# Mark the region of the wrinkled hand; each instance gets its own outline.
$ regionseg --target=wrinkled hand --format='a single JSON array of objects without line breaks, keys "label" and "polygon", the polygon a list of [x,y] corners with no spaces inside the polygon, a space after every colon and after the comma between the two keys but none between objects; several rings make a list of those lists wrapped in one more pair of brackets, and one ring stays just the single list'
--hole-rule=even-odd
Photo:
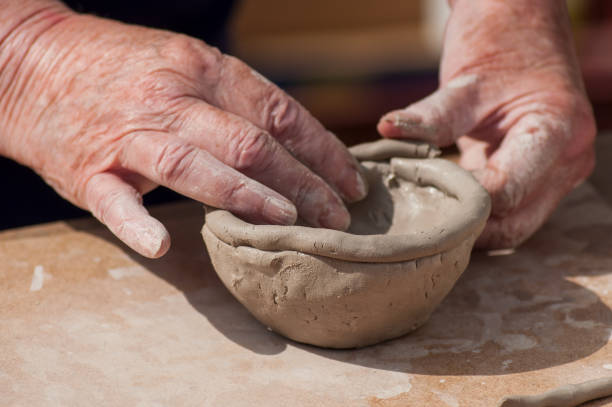
[{"label": "wrinkled hand", "polygon": [[504,248],[517,246],[535,232],[553,211],[562,197],[590,174],[594,165],[593,147],[595,128],[590,106],[585,94],[573,46],[565,2],[554,0],[521,0],[511,1],[489,0],[456,0],[446,29],[441,69],[441,86],[432,95],[404,109],[386,113],[377,127],[384,137],[423,139],[444,147],[456,141],[461,153],[460,165],[471,171],[492,196],[492,215],[477,244],[481,247]]},{"label": "wrinkled hand", "polygon": [[312,225],[340,229],[346,229],[351,219],[341,199],[348,201],[362,199],[368,190],[357,170],[357,164],[342,144],[295,101],[243,63],[195,39],[173,33],[134,26],[69,12],[52,24],[30,44],[26,35],[7,51],[19,56],[19,67],[11,78],[0,76],[2,141],[0,152],[34,169],[66,199],[90,211],[124,242],[145,256],[158,257],[169,248],[169,236],[162,224],[150,216],[142,204],[141,195],[160,184],[209,205],[227,209],[253,222],[293,224],[298,213]]}]

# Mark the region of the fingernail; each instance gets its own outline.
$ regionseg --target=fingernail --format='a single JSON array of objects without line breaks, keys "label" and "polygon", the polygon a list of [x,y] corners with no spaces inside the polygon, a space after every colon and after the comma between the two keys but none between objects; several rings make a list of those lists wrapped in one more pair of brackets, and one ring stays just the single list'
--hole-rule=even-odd
[{"label": "fingernail", "polygon": [[293,225],[297,219],[297,210],[293,204],[278,198],[270,196],[266,198],[266,204],[264,208],[265,216],[269,218],[274,223],[284,225]]},{"label": "fingernail", "polygon": [[342,189],[338,188],[341,196],[345,202],[355,202],[364,199],[368,193],[368,184],[363,172],[363,168],[354,157],[352,165],[346,167],[346,169],[341,177],[343,187]]},{"label": "fingernail", "polygon": [[363,174],[359,171],[357,174],[356,185],[357,192],[356,201],[364,199],[367,195],[368,194],[369,186]]},{"label": "fingernail", "polygon": [[164,229],[163,231],[155,230],[156,231],[151,230],[148,238],[149,238],[147,243],[145,238],[148,257],[153,258],[158,258],[164,255],[168,250],[170,246],[170,239],[168,233]]},{"label": "fingernail", "polygon": [[319,223],[322,227],[339,230],[346,231],[350,225],[351,221],[350,214],[344,206],[337,207],[330,210],[326,211],[319,217]]},{"label": "fingernail", "polygon": [[150,258],[156,258],[160,257],[167,252],[170,246],[170,237],[166,229],[157,221],[152,218],[125,223],[123,236],[120,236],[128,245],[141,254]]}]

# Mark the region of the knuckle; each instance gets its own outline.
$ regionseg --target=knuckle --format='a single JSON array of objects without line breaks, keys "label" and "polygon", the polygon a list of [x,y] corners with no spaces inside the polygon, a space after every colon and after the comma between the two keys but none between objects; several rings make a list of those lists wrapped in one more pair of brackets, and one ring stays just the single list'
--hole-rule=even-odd
[{"label": "knuckle", "polygon": [[269,85],[268,89],[265,94],[264,99],[263,111],[265,127],[274,135],[280,139],[285,139],[292,135],[292,130],[296,128],[299,123],[299,115],[300,109],[297,102],[284,93],[274,85]]},{"label": "knuckle", "polygon": [[247,65],[237,58],[231,55],[219,53],[217,63],[214,65],[217,67],[216,74],[216,78],[218,82],[225,81],[234,81],[241,77],[246,75],[245,71],[249,69]]},{"label": "knuckle", "polygon": [[220,54],[220,57],[218,61],[218,65],[223,73],[226,74],[225,79],[233,82],[237,80],[243,80],[251,76],[254,71],[251,67],[244,62],[238,58],[234,56],[226,54]]},{"label": "knuckle", "polygon": [[156,175],[162,183],[173,183],[179,181],[185,177],[198,152],[195,147],[179,143],[172,143],[167,145],[161,150],[156,158],[154,171]]},{"label": "knuckle", "polygon": [[222,194],[221,204],[224,209],[232,209],[236,207],[243,199],[242,195],[249,189],[246,180],[238,180],[237,182],[230,184],[226,189],[222,191],[221,196]]},{"label": "knuckle", "polygon": [[224,56],[218,48],[210,46],[199,40],[195,40],[190,45],[190,52],[193,56],[194,64],[199,72],[201,78],[211,77],[215,80],[218,80],[219,74],[224,60]]},{"label": "knuckle", "polygon": [[166,62],[166,66],[164,70],[172,73],[181,72],[181,76],[186,77],[195,83],[204,83],[212,86],[218,82],[223,66],[224,56],[218,48],[211,46],[200,40],[185,35],[173,34],[164,40],[163,44],[159,48],[159,54]]},{"label": "knuckle", "polygon": [[[109,189],[105,189],[103,193],[100,193],[92,181],[96,177],[94,176],[87,185],[87,206],[93,215],[106,225],[112,224],[116,225],[122,223],[125,219],[121,218],[126,214],[119,215],[120,211],[117,211],[126,199],[126,191],[119,188]],[[132,190],[132,192],[138,201],[142,204],[142,197],[136,190]]]},{"label": "knuckle", "polygon": [[240,132],[235,138],[235,142],[230,144],[230,154],[232,166],[239,171],[254,172],[259,172],[263,171],[271,164],[273,156],[277,147],[272,137],[267,133],[255,127],[250,127]]},{"label": "knuckle", "polygon": [[247,68],[246,64],[245,64],[239,59],[231,55],[225,54],[221,54],[220,60],[219,61],[222,66],[239,70],[243,70]]},{"label": "knuckle", "polygon": [[215,47],[210,46],[198,39],[186,35],[176,34],[167,39],[163,51],[167,57],[176,62],[182,64],[189,62],[202,64],[206,67],[215,66],[221,62],[222,58],[222,53]]},{"label": "knuckle", "polygon": [[93,207],[90,209],[95,216],[101,220],[105,224],[109,221],[110,215],[109,215],[116,203],[120,197],[120,192],[114,191],[100,197],[98,200],[93,203]]}]

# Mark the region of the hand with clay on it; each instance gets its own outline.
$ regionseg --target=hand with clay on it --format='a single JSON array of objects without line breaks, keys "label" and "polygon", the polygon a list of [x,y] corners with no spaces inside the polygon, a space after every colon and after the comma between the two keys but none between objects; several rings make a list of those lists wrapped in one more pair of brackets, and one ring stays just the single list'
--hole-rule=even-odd
[{"label": "hand with clay on it", "polygon": [[440,146],[447,146],[456,142],[461,152],[460,165],[472,172],[492,196],[492,214],[484,231],[476,244],[482,248],[514,248],[532,235],[552,213],[562,197],[588,176],[593,169],[595,125],[576,59],[565,2],[556,0],[451,0],[452,12],[446,28],[440,74],[440,88],[430,96],[401,110],[393,111],[384,115],[378,125],[379,134],[391,138],[411,138],[425,140]]},{"label": "hand with clay on it", "polygon": [[311,225],[345,230],[351,221],[343,202],[359,200],[367,194],[367,186],[358,171],[358,165],[342,143],[295,101],[243,63],[196,39],[169,32],[128,25],[91,16],[75,14],[54,0],[6,0],[0,12],[0,153],[34,169],[61,195],[79,207],[87,209],[130,247],[147,257],[159,257],[167,251],[170,241],[167,231],[160,222],[150,216],[142,204],[141,195],[161,184],[210,206],[227,209],[253,223],[293,224],[298,214]]}]

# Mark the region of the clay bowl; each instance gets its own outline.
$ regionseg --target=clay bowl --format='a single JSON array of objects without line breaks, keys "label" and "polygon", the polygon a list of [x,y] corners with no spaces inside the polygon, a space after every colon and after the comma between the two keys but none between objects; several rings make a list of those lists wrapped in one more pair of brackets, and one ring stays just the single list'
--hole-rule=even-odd
[{"label": "clay bowl", "polygon": [[[347,232],[304,226],[255,225],[244,222],[227,211],[207,208],[206,220],[202,233],[215,270],[227,288],[259,321],[276,332],[296,341],[331,348],[350,348],[366,346],[406,334],[422,325],[451,289],[468,264],[473,244],[483,228],[490,212],[490,200],[488,194],[469,173],[447,160],[432,158],[434,152],[427,146],[385,141],[355,147],[351,151],[361,160],[370,185],[368,198],[349,206],[353,222]],[[385,160],[391,154],[409,155],[426,158],[393,158]],[[367,161],[368,157],[381,161]]]}]

